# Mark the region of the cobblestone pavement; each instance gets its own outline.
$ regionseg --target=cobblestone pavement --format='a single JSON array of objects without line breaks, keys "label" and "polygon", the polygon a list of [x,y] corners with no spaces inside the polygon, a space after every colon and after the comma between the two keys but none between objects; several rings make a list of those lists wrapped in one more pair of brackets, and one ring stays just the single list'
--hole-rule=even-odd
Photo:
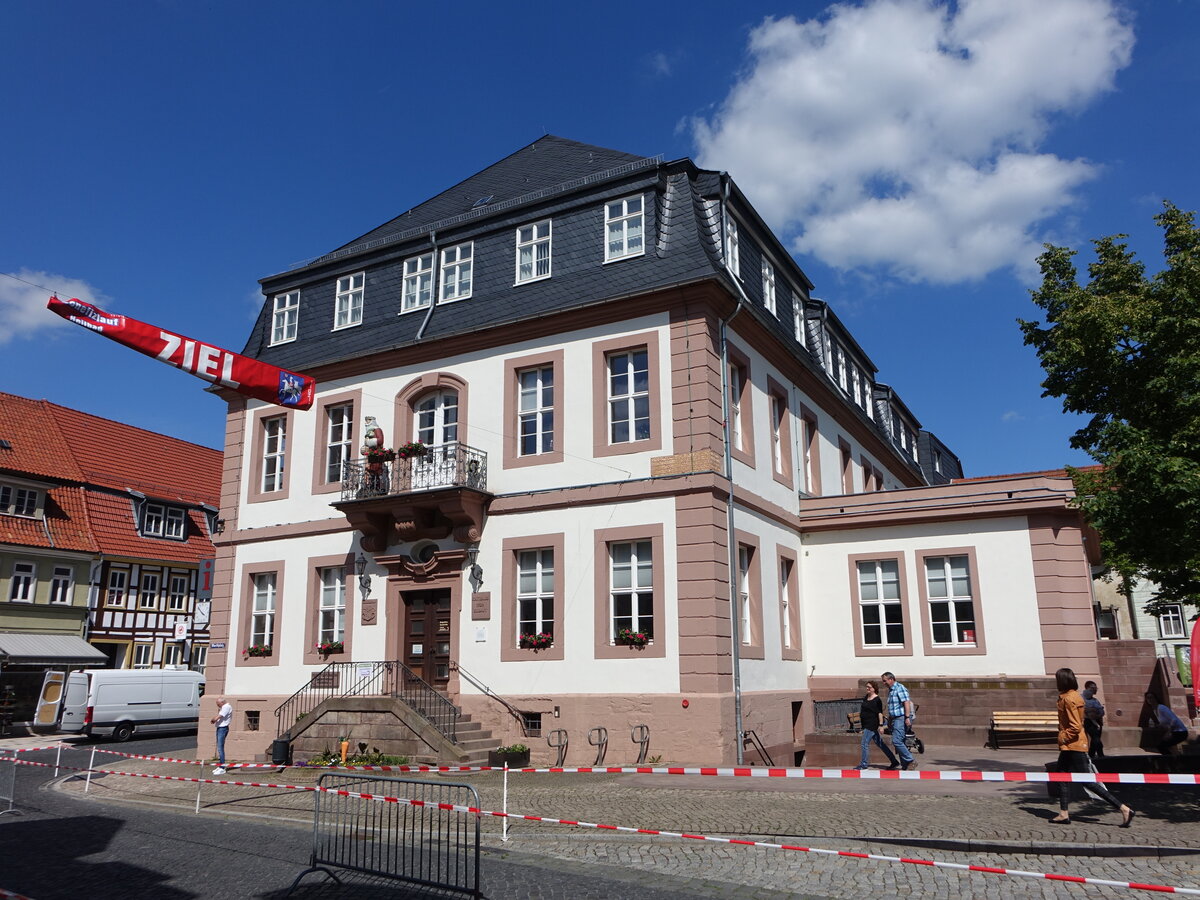
[{"label": "cobblestone pavement", "polygon": [[[1069,828],[1049,823],[1057,809],[1044,784],[722,778],[698,776],[509,774],[507,809],[512,813],[808,846],[1059,874],[1200,888],[1200,787],[1118,785],[1113,790],[1140,813],[1131,829],[1119,829],[1119,815],[1095,800],[1075,798]],[[812,896],[859,899],[866,892],[882,897],[1111,897],[1136,895],[1128,888],[1084,885],[672,838],[632,835],[509,819],[508,841],[502,840],[502,820],[486,816],[482,823],[486,860],[506,861],[550,873],[574,866],[618,867],[632,874],[629,897],[639,896],[637,873],[685,879],[691,887],[680,896],[719,896],[732,885],[741,885],[738,897]],[[313,793],[261,788],[194,784],[111,775],[92,778],[89,799],[149,803],[191,814],[199,795],[203,815],[255,816],[311,823]],[[133,772],[209,776],[199,767],[97,755],[97,767]],[[315,783],[318,773],[304,768],[232,770],[224,777],[297,785]],[[478,789],[483,809],[502,809],[503,776],[498,773],[460,773],[441,780],[466,782]],[[984,757],[987,768],[1040,769],[1045,755],[1024,758]],[[923,768],[939,768],[943,759],[973,769],[971,751],[923,760]],[[59,789],[83,798],[84,782],[68,778]],[[63,761],[86,766],[83,752],[72,751]]]}]

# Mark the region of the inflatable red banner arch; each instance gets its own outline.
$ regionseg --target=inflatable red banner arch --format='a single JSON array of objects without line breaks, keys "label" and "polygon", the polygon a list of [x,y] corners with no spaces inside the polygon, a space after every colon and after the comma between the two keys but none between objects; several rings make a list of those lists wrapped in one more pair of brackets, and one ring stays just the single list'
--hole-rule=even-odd
[{"label": "inflatable red banner arch", "polygon": [[291,408],[306,410],[312,406],[316,386],[313,378],[269,365],[258,360],[121,315],[112,314],[79,299],[61,300],[53,296],[48,303],[48,309],[66,319],[132,349],[201,378],[263,401]]}]

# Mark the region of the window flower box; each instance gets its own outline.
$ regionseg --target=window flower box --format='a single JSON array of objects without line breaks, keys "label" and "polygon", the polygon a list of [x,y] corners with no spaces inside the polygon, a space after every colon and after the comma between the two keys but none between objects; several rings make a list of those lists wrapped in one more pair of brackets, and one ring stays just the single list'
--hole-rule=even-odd
[{"label": "window flower box", "polygon": [[244,649],[244,654],[249,657],[268,657],[272,655],[272,647],[269,645],[251,645]]},{"label": "window flower box", "polygon": [[327,656],[331,654],[344,653],[344,641],[327,641],[318,643],[314,646],[321,655]]},{"label": "window flower box", "polygon": [[401,459],[406,459],[418,457],[425,455],[427,451],[426,446],[419,442],[408,442],[398,447],[395,452],[396,456]]},{"label": "window flower box", "polygon": [[537,633],[524,633],[520,635],[519,644],[522,649],[527,649],[540,650],[550,648],[553,644],[554,639],[552,634],[547,632],[541,632]]},{"label": "window flower box", "polygon": [[634,631],[630,629],[621,629],[617,632],[616,639],[616,644],[628,646],[640,649],[645,647],[650,641],[650,635],[644,631]]}]

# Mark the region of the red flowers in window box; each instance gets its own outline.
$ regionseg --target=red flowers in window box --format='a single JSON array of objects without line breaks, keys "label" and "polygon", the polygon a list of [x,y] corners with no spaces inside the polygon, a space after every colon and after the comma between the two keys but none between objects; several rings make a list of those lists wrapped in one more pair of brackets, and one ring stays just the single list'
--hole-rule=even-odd
[{"label": "red flowers in window box", "polygon": [[340,653],[344,652],[344,641],[326,641],[315,644],[316,650],[323,655],[328,655],[332,653]]},{"label": "red flowers in window box", "polygon": [[244,651],[244,655],[251,657],[267,657],[271,655],[273,648],[269,645],[265,645],[251,644]]},{"label": "red flowers in window box", "polygon": [[537,650],[546,649],[552,646],[553,642],[553,634],[546,632],[538,633],[524,633],[520,635],[520,647],[524,649],[532,649]]},{"label": "red flowers in window box", "polygon": [[641,631],[634,631],[630,629],[620,629],[617,633],[615,642],[619,645],[624,645],[634,647],[639,649],[645,647],[650,641],[651,637],[647,632]]},{"label": "red flowers in window box", "polygon": [[363,449],[362,454],[365,458],[368,464],[380,464],[393,461],[397,455],[397,451],[387,448],[372,448]]},{"label": "red flowers in window box", "polygon": [[426,446],[419,442],[407,442],[396,448],[395,455],[402,459],[407,459],[422,456],[427,452]]}]

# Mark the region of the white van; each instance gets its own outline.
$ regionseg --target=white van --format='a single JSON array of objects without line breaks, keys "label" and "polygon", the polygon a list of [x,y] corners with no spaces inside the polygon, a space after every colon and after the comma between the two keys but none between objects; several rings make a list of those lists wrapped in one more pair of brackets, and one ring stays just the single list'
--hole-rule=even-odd
[{"label": "white van", "polygon": [[154,669],[140,670],[88,669],[69,674],[59,727],[64,732],[86,734],[91,737],[108,737],[116,741],[127,741],[133,734],[197,730],[201,697],[204,693],[205,679],[203,674],[191,670]]}]

